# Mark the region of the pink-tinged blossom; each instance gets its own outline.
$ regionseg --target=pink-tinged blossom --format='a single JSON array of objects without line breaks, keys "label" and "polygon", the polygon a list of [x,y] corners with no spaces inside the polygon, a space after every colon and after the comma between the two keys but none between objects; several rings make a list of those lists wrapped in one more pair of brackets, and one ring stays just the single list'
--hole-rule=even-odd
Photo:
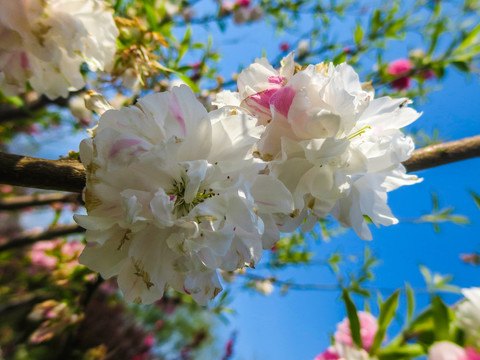
[{"label": "pink-tinged blossom", "polygon": [[386,70],[387,74],[398,77],[390,83],[391,87],[397,90],[405,90],[410,87],[411,79],[409,72],[413,69],[413,65],[411,61],[407,59],[399,59],[394,61],[389,64]]},{"label": "pink-tinged blossom", "polygon": [[[364,349],[368,351],[371,347],[373,343],[375,335],[378,329],[378,325],[377,320],[373,315],[367,312],[359,311],[358,316],[360,324],[360,333],[362,341],[362,345]],[[336,342],[351,346],[353,345],[353,340],[351,335],[350,326],[348,318],[344,318],[337,326],[337,330],[334,335]]]},{"label": "pink-tinged blossom", "polygon": [[265,58],[258,59],[246,69],[239,74],[237,82],[238,88],[238,93],[233,93],[229,91],[224,91],[217,94],[216,100],[212,103],[218,107],[225,106],[241,106],[246,108],[258,117],[258,121],[260,125],[264,125],[270,121],[272,117],[270,109],[270,98],[287,83],[292,76],[294,71],[293,52],[282,60],[282,67],[278,70],[274,69]]},{"label": "pink-tinged blossom", "polygon": [[[387,204],[387,193],[403,185],[413,184],[420,181],[416,176],[407,175],[402,162],[409,158],[414,148],[412,139],[404,136],[400,129],[416,120],[421,114],[405,105],[411,102],[407,99],[374,98],[374,90],[370,84],[360,82],[358,74],[348,64],[322,64],[310,65],[301,70],[296,69],[292,52],[282,60],[280,69],[273,68],[265,58],[258,59],[238,75],[238,93],[227,91],[219,94],[214,105],[243,107],[258,118],[258,123],[266,127],[261,139],[257,144],[256,156],[269,163],[267,173],[279,180],[280,184],[268,192],[279,191],[276,195],[265,196],[263,191],[251,190],[258,204],[263,221],[277,227],[277,231],[271,231],[272,237],[280,232],[292,232],[300,227],[303,232],[311,231],[318,220],[331,214],[343,227],[352,227],[362,239],[371,239],[372,235],[365,220],[365,214],[377,226],[387,226],[398,223]],[[271,198],[293,200],[294,208],[292,212],[267,214]]]},{"label": "pink-tinged blossom", "polygon": [[276,111],[282,115],[287,117],[293,100],[296,94],[296,92],[292,87],[286,86],[277,91],[270,97],[269,102],[270,108],[274,111]]},{"label": "pink-tinged blossom", "polygon": [[110,149],[108,156],[110,159],[114,158],[117,154],[123,150],[130,148],[141,143],[141,140],[137,139],[119,139],[114,143]]}]

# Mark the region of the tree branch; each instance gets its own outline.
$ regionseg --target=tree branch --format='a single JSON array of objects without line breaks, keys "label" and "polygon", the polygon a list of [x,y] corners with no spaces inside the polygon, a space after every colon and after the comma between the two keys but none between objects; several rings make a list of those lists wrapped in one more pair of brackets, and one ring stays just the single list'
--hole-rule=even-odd
[{"label": "tree branch", "polygon": [[81,203],[81,197],[77,194],[67,193],[69,194],[59,193],[55,193],[53,194],[35,194],[19,196],[8,197],[0,201],[0,211],[6,211],[17,210],[26,208],[30,207],[47,205],[58,202],[63,203]]},{"label": "tree branch", "polygon": [[43,241],[76,233],[81,233],[86,230],[76,224],[70,224],[68,225],[62,225],[53,227],[41,233],[27,235],[13,239],[7,240],[4,244],[0,245],[0,252],[1,252],[15,248],[30,245],[34,243],[39,241]]},{"label": "tree branch", "polygon": [[[52,190],[67,191],[77,193],[81,193],[85,185],[86,174],[83,165],[79,162],[75,160],[48,160],[3,153],[0,152],[0,183],[5,184]],[[418,149],[414,151],[412,157],[403,163],[409,172],[422,170],[480,156],[480,135],[459,140],[433,145]]]},{"label": "tree branch", "polygon": [[480,135],[479,135],[458,140],[434,145],[418,149],[414,151],[412,157],[403,163],[409,172],[417,171],[439,166],[480,156]]},{"label": "tree branch", "polygon": [[75,160],[49,160],[17,155],[2,153],[0,151],[0,183],[5,184],[28,187],[51,190],[68,191],[77,193],[81,192],[85,185],[86,177],[85,170],[82,164]]}]

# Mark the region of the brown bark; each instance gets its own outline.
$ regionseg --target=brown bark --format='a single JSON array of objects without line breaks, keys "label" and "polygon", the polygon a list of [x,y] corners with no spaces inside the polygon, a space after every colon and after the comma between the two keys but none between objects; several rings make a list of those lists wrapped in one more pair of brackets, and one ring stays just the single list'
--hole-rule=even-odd
[{"label": "brown bark", "polygon": [[[0,153],[0,183],[5,184],[78,193],[82,192],[85,185],[85,170],[83,166],[80,162],[73,160],[48,160],[16,155],[3,153]],[[458,140],[429,146],[415,150],[411,158],[403,163],[406,167],[408,172],[418,171],[480,156],[480,135]]]},{"label": "brown bark", "polygon": [[409,172],[417,171],[439,166],[480,156],[480,135],[479,135],[458,140],[434,145],[418,149],[414,151],[412,157],[403,163]]},{"label": "brown bark", "polygon": [[82,164],[75,160],[49,160],[3,153],[0,152],[0,183],[12,185],[59,191],[81,192],[85,184],[85,170]]}]

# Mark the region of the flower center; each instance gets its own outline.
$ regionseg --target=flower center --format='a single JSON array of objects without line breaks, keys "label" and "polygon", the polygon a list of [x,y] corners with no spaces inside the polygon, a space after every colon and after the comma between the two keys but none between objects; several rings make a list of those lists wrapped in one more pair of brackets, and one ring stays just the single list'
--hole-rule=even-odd
[{"label": "flower center", "polygon": [[348,136],[347,137],[348,140],[351,140],[356,137],[361,135],[367,131],[368,129],[372,129],[371,128],[370,126],[366,126],[353,133]]},{"label": "flower center", "polygon": [[180,181],[175,180],[173,184],[173,189],[169,192],[167,194],[175,197],[175,201],[173,213],[180,217],[187,215],[195,206],[216,195],[212,189],[202,189],[201,193],[200,190],[191,202],[187,203],[185,199],[186,184],[184,178]]}]

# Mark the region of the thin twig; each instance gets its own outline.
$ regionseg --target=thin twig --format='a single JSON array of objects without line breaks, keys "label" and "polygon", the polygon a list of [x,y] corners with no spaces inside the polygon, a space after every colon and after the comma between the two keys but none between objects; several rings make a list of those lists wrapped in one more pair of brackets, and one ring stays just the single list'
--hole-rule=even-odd
[{"label": "thin twig", "polygon": [[27,235],[20,237],[8,240],[0,246],[0,252],[8,250],[33,244],[35,242],[48,240],[68,235],[77,233],[81,233],[86,230],[76,224],[71,224],[69,225],[62,225],[53,227],[43,232],[34,234]]},{"label": "thin twig", "polygon": [[[254,275],[250,273],[245,273],[243,274],[239,273],[238,275],[250,280],[257,281],[268,281],[277,286],[289,288],[287,290],[319,291],[341,291],[342,289],[341,284],[319,284],[307,283],[303,284],[290,281],[286,280],[281,280],[271,276],[264,276]],[[362,286],[362,289],[370,291],[378,291],[384,293],[392,293],[398,289],[392,288],[372,286]],[[417,293],[425,294],[432,293],[426,288],[414,288],[413,290]],[[437,292],[449,292],[446,290],[436,289]],[[406,290],[402,288],[400,290],[402,293]],[[346,288],[348,289],[348,285]]]},{"label": "thin twig", "polygon": [[479,135],[459,140],[433,145],[418,149],[414,151],[412,157],[403,163],[409,172],[417,171],[439,166],[480,156],[480,135]]},{"label": "thin twig", "polygon": [[19,196],[7,197],[0,201],[0,211],[6,211],[17,210],[26,208],[31,207],[48,205],[59,202],[62,203],[81,203],[81,197],[76,192],[75,194],[71,193],[66,194],[62,193],[56,193],[52,194],[35,194]]}]

